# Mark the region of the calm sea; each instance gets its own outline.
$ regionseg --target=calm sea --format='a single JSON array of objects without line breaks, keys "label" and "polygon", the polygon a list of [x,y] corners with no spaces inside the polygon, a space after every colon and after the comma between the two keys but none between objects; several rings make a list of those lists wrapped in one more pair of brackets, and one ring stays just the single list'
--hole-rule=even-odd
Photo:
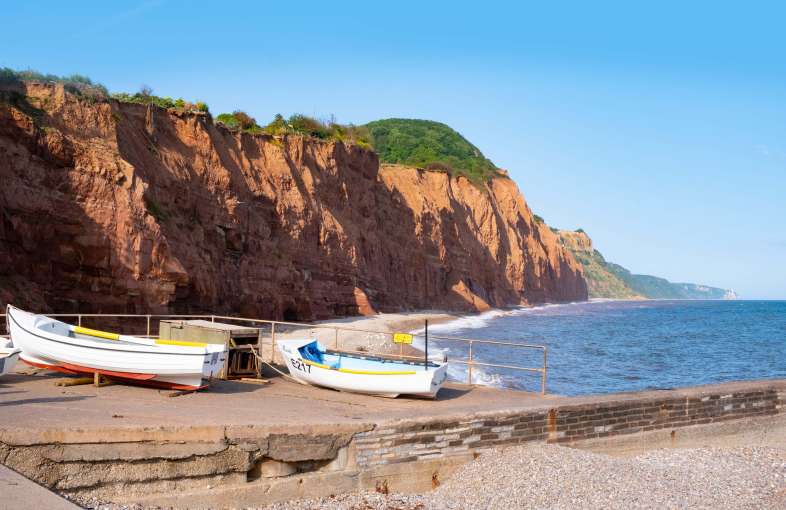
[{"label": "calm sea", "polygon": [[[574,395],[671,388],[727,381],[786,377],[786,301],[596,301],[587,303],[555,305],[508,311],[496,311],[430,327],[430,334],[508,340],[518,343],[542,344],[548,347],[548,392],[557,394]],[[539,389],[539,379],[516,371],[485,368],[472,375],[475,383],[531,390]],[[476,360],[538,367],[542,359],[539,353],[516,348],[486,348],[477,345],[473,353]],[[457,343],[431,340],[431,349],[446,349],[448,357],[462,358],[466,353],[466,349]],[[455,363],[451,375],[457,379],[466,379],[465,367]]]}]

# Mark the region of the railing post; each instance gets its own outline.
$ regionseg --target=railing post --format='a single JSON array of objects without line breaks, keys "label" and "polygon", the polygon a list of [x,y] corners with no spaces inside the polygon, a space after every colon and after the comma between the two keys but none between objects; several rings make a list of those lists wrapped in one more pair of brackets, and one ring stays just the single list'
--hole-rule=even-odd
[{"label": "railing post", "polygon": [[148,314],[146,317],[146,337],[149,338],[150,338],[150,330],[151,320],[151,316]]},{"label": "railing post", "polygon": [[80,313],[78,316],[78,326],[80,326],[81,328],[82,322],[82,317]]},{"label": "railing post", "polygon": [[547,369],[547,349],[545,346],[543,349],[543,366],[542,377],[541,394],[544,395],[546,394]]},{"label": "railing post", "polygon": [[271,322],[271,356],[270,360],[273,364],[275,360],[276,334],[276,327],[275,329],[276,324],[275,322]]},{"label": "railing post", "polygon": [[471,340],[469,343],[468,366],[468,380],[467,384],[471,385],[472,383],[472,377],[473,355],[473,343]]},{"label": "railing post", "polygon": [[334,340],[335,349],[338,350],[340,350],[339,343],[339,330],[338,328],[334,328],[335,335]]}]

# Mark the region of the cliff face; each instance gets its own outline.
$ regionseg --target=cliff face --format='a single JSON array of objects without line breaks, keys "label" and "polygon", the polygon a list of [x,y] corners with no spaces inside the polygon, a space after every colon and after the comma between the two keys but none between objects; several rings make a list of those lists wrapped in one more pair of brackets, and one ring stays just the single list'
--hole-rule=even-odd
[{"label": "cliff face", "polygon": [[423,308],[470,310],[513,304],[586,299],[587,289],[578,266],[545,225],[537,225],[512,180],[496,179],[481,189],[462,178],[413,169],[380,167],[375,153],[352,146],[292,136],[281,138],[235,134],[214,125],[208,115],[180,114],[153,107],[115,102],[91,103],[64,92],[62,86],[30,83],[2,93],[0,104],[0,301],[42,310],[122,312],[225,312],[253,316],[302,320],[370,312]]}]

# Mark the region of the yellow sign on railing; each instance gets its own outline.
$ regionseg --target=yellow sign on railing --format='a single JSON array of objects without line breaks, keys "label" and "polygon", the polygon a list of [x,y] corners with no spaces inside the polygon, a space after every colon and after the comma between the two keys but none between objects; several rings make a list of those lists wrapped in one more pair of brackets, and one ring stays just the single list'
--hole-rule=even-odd
[{"label": "yellow sign on railing", "polygon": [[413,335],[405,333],[394,333],[393,339],[394,343],[405,344],[413,344]]}]

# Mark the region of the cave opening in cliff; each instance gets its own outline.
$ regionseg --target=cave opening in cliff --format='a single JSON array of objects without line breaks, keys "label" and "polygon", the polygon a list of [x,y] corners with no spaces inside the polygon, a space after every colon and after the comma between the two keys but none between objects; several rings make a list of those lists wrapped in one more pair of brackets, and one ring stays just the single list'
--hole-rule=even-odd
[{"label": "cave opening in cliff", "polygon": [[298,314],[296,310],[292,308],[286,308],[283,313],[283,321],[288,322],[297,322],[299,319]]}]

